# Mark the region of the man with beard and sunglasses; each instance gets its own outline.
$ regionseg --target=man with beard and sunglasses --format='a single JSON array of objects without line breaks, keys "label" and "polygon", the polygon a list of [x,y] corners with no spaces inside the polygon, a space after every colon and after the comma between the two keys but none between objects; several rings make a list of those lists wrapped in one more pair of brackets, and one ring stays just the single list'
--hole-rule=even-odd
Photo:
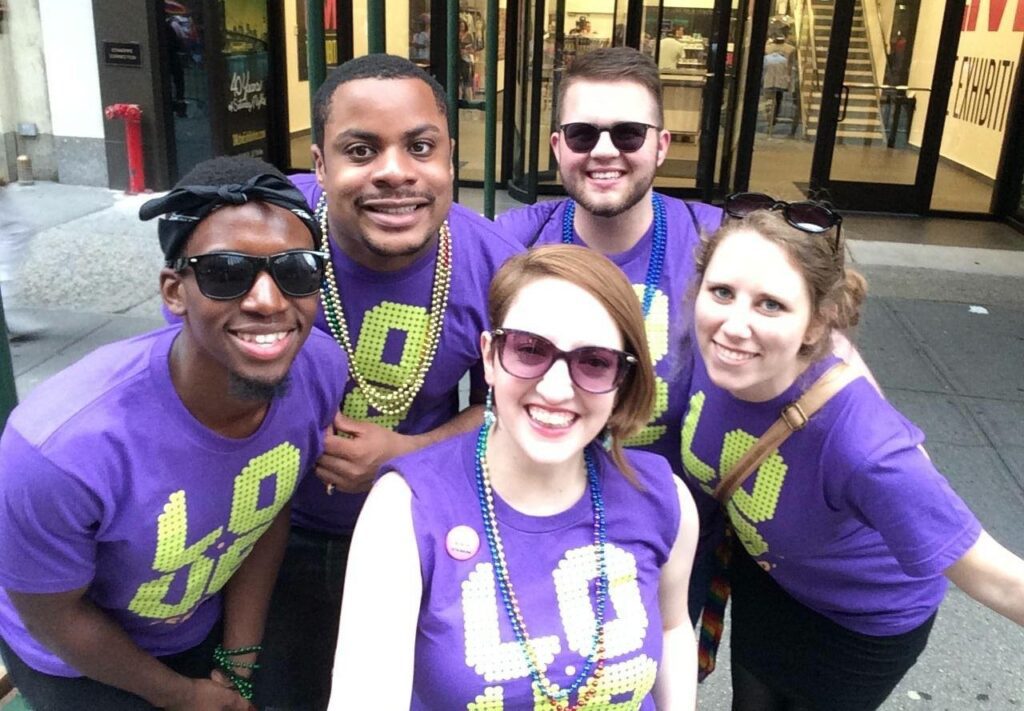
[{"label": "man with beard and sunglasses", "polygon": [[0,652],[20,693],[35,709],[129,711],[157,708],[214,711],[251,709],[251,670],[257,662],[265,615],[288,530],[290,497],[322,451],[324,428],[330,423],[345,386],[345,358],[322,333],[311,332],[324,265],[320,231],[302,196],[278,170],[251,158],[221,158],[198,165],[166,196],[149,201],[139,211],[143,220],[163,215],[158,230],[166,265],[159,275],[164,308],[181,322],[98,349],[40,386],[11,414],[0,445]]},{"label": "man with beard and sunglasses", "polygon": [[471,374],[470,403],[483,403],[484,393],[479,336],[487,328],[486,299],[490,280],[504,260],[523,249],[478,215],[453,203],[452,149],[444,91],[435,80],[407,59],[378,54],[352,59],[331,72],[314,98],[312,151],[316,173],[292,177],[321,222],[330,254],[317,327],[332,335],[349,357],[350,384],[317,467],[317,478],[304,481],[295,497],[288,549],[276,587],[268,623],[264,667],[256,674],[257,701],[262,708],[301,711],[327,708],[348,547],[358,514],[381,462],[481,424],[481,407],[459,411],[459,384],[464,375]]}]

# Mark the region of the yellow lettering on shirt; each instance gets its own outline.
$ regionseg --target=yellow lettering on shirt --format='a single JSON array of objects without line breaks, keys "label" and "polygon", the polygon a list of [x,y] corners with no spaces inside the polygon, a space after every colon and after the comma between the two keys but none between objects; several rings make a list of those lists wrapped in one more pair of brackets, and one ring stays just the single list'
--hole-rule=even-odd
[{"label": "yellow lettering on shirt", "polygon": [[[191,545],[186,545],[189,539],[188,504],[185,489],[170,494],[162,512],[157,519],[157,541],[152,570],[161,575],[140,585],[127,608],[139,616],[161,620],[169,620],[190,613],[200,601],[218,592],[237,570],[256,542],[294,493],[300,473],[301,453],[294,445],[286,442],[251,460],[234,479],[231,511],[226,530],[235,537],[231,544],[218,543],[225,532],[225,526],[218,526]],[[274,477],[274,498],[264,507],[258,506],[262,481]],[[186,575],[185,592],[177,602],[166,599],[178,575]]]}]

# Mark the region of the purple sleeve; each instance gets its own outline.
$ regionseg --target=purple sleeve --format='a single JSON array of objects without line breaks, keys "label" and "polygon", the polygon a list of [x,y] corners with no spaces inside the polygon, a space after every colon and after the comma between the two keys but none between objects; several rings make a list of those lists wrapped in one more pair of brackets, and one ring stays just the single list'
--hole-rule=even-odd
[{"label": "purple sleeve", "polygon": [[54,465],[9,426],[0,445],[0,579],[0,586],[20,592],[43,593],[63,592],[87,585],[94,576],[96,549],[96,530],[102,515],[102,506],[96,495],[79,480]]},{"label": "purple sleeve", "polygon": [[720,226],[724,219],[724,211],[718,207],[704,203],[690,202],[689,205],[697,219],[698,224],[701,230],[706,234],[710,234],[716,231]]},{"label": "purple sleeve", "polygon": [[311,209],[315,209],[321,191],[315,173],[300,173],[289,176],[289,180],[300,190],[306,199]]},{"label": "purple sleeve", "polygon": [[919,430],[904,419],[902,428],[895,432],[853,472],[846,482],[844,499],[865,523],[878,531],[906,574],[912,577],[925,577],[940,574],[959,559],[976,541],[981,531],[981,524],[917,445],[924,439]]},{"label": "purple sleeve", "polygon": [[509,210],[495,218],[495,224],[506,236],[526,247],[532,247],[547,229],[561,229],[560,222],[554,226],[550,224],[555,218],[556,209],[565,201],[544,202]]}]

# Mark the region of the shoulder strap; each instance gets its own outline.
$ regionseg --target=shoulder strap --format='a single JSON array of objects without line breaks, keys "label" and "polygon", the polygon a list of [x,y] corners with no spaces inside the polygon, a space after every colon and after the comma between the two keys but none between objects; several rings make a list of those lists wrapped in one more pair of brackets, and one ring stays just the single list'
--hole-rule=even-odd
[{"label": "shoulder strap", "polygon": [[818,378],[797,401],[785,407],[780,416],[724,477],[716,488],[713,495],[723,505],[751,474],[759,467],[762,462],[786,440],[791,433],[804,427],[809,419],[837,393],[859,376],[858,372],[845,363],[839,362]]}]

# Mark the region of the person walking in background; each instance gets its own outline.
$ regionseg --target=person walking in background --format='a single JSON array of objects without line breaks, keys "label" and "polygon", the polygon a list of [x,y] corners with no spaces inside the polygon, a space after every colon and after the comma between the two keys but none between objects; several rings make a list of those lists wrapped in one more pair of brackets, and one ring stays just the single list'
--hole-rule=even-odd
[{"label": "person walking in background", "polygon": [[21,297],[23,286],[21,274],[35,230],[25,220],[8,191],[11,190],[6,180],[0,176],[0,287],[8,336],[12,339],[30,338],[44,331],[46,327],[40,320],[24,312]]},{"label": "person walking in background", "polygon": [[475,68],[477,45],[477,41],[466,20],[460,19],[458,24],[459,32],[459,79],[460,99],[470,101],[475,99]]}]

